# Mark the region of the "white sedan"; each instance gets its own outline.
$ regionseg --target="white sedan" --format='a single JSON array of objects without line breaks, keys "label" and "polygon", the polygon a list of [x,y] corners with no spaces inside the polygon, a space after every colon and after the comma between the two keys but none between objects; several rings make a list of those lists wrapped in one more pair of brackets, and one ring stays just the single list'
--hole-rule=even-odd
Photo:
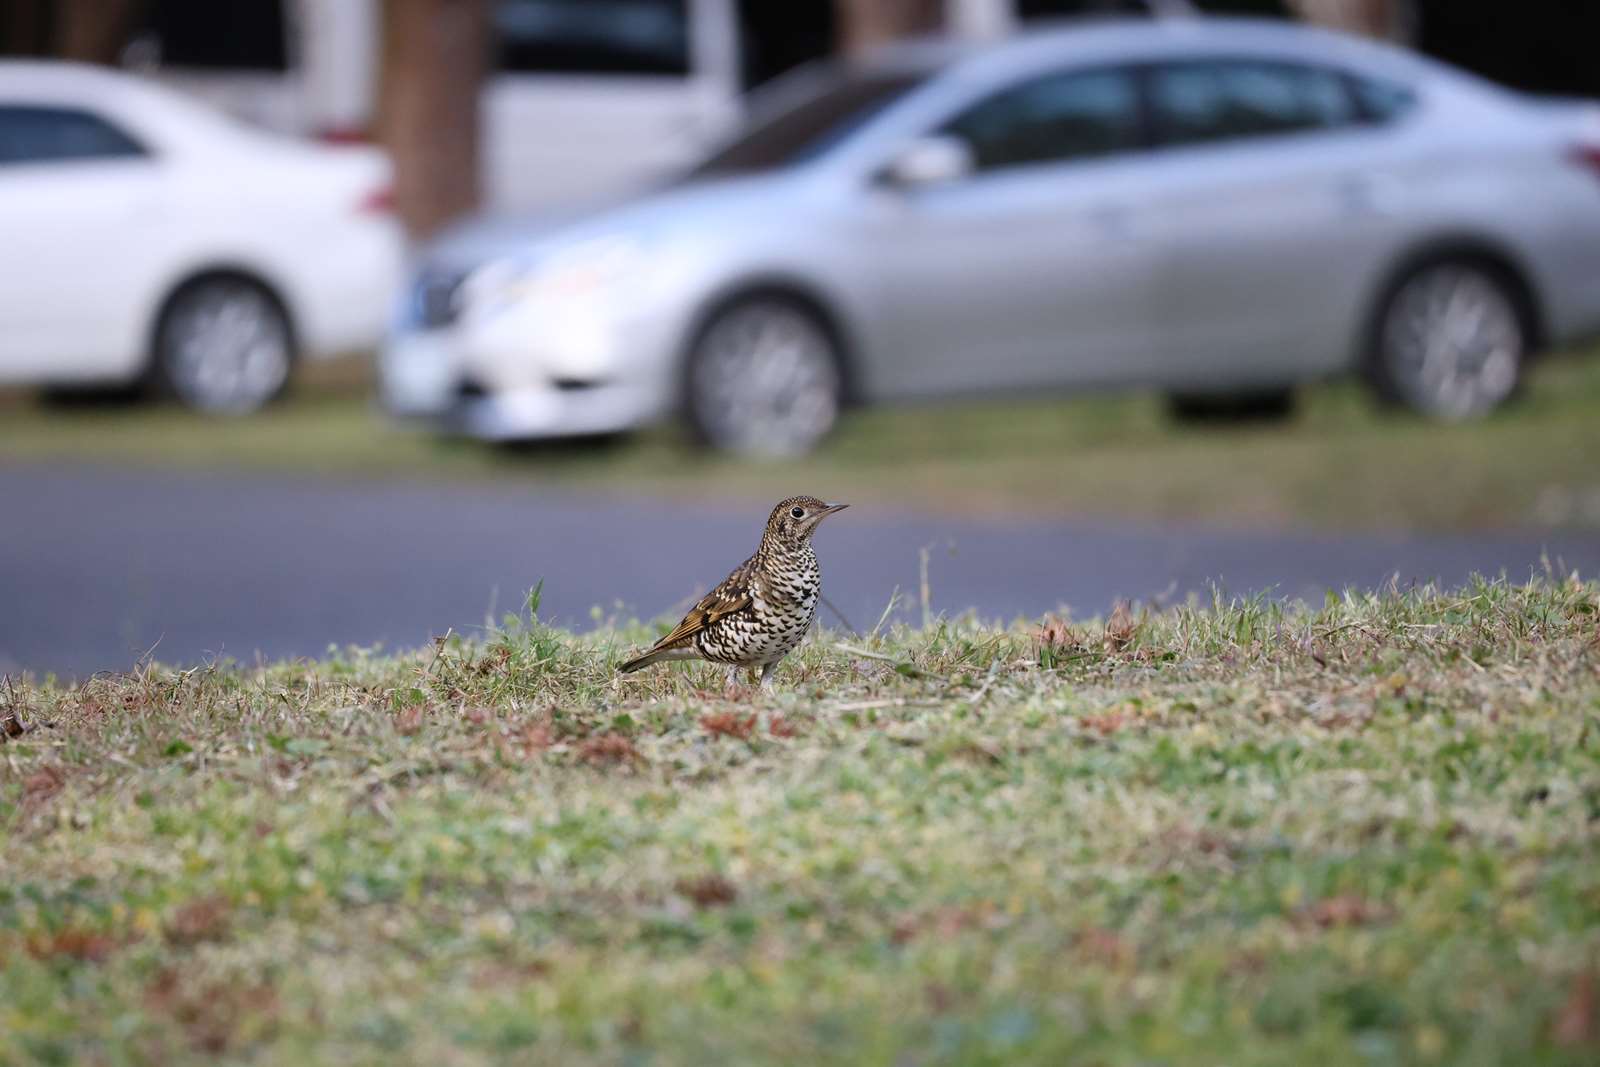
[{"label": "white sedan", "polygon": [[236,414],[260,408],[284,388],[294,361],[373,347],[384,332],[403,257],[401,232],[392,214],[391,165],[376,148],[313,146],[258,132],[138,78],[90,66],[25,61],[0,64],[0,384],[64,387],[146,383],[201,411]]}]

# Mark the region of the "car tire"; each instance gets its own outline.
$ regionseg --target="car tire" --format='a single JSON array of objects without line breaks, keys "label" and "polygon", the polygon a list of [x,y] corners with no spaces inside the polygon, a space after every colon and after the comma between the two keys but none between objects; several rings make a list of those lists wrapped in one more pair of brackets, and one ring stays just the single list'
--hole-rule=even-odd
[{"label": "car tire", "polygon": [[814,311],[798,300],[776,294],[744,297],[716,311],[695,336],[685,366],[685,408],[692,432],[699,443],[712,448],[750,457],[779,458],[805,455],[829,434],[837,422],[844,391],[841,351],[830,329]]},{"label": "car tire", "polygon": [[187,407],[207,414],[238,415],[255,412],[283,394],[295,356],[289,319],[275,296],[257,282],[237,276],[215,275],[189,282],[175,293],[164,307],[156,330],[150,377],[157,390]]},{"label": "car tire", "polygon": [[1177,421],[1189,423],[1237,423],[1282,421],[1293,415],[1296,404],[1296,393],[1289,388],[1222,394],[1176,393],[1168,396],[1166,405],[1169,416]]},{"label": "car tire", "polygon": [[1518,288],[1502,270],[1475,260],[1452,258],[1426,263],[1403,276],[1382,301],[1373,330],[1366,376],[1380,402],[1432,418],[1455,421],[1483,417],[1515,397],[1529,353],[1532,330],[1526,304]]}]

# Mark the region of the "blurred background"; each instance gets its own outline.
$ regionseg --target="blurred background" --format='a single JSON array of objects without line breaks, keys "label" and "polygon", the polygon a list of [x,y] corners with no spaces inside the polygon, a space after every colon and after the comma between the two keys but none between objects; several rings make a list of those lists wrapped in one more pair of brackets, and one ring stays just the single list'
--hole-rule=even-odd
[{"label": "blurred background", "polygon": [[0,30],[0,670],[87,672],[158,660],[318,654],[334,643],[410,645],[514,607],[543,578],[546,616],[571,624],[673,613],[750,551],[770,502],[801,491],[857,505],[821,545],[835,625],[870,626],[881,611],[1096,614],[1118,597],[1167,602],[1210,587],[1311,597],[1331,587],[1600,564],[1600,129],[1600,5],[1559,0],[790,0],[3,0]]},{"label": "blurred background", "polygon": [[0,11],[0,55],[81,61],[122,68],[173,86],[261,126],[316,140],[381,142],[398,163],[398,207],[412,235],[425,237],[453,218],[480,209],[515,210],[622,185],[694,160],[739,115],[744,94],[807,62],[838,54],[858,54],[900,37],[941,33],[969,39],[990,39],[1064,17],[1181,10],[1294,19],[1391,40],[1516,89],[1600,98],[1600,69],[1585,46],[1600,34],[1600,13],[1591,3],[1549,0],[1510,5],[1489,0],[880,0],[531,0],[69,0],[9,0]]}]

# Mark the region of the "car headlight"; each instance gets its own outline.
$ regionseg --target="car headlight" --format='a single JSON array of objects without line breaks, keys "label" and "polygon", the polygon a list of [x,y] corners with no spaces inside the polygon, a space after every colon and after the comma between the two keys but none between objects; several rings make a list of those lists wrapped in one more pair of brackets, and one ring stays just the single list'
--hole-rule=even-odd
[{"label": "car headlight", "polygon": [[606,294],[636,279],[645,259],[636,241],[622,237],[602,237],[558,248],[533,260],[510,258],[494,260],[478,268],[464,281],[459,306],[468,318],[494,316],[512,306],[532,303],[561,305]]}]

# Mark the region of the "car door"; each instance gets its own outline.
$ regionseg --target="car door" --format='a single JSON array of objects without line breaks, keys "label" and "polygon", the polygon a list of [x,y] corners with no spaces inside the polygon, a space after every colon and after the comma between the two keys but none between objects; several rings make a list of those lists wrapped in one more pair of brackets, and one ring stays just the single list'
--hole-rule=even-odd
[{"label": "car door", "polygon": [[1142,130],[1136,77],[1126,68],[1067,70],[1031,78],[977,100],[931,133],[957,138],[970,148],[974,168],[968,176],[944,183],[884,191],[878,198],[866,255],[874,264],[884,372],[874,391],[893,394],[1042,387],[1137,377],[1148,343],[1149,298],[1156,264],[1138,226]]},{"label": "car door", "polygon": [[19,382],[76,380],[127,375],[145,341],[137,302],[148,287],[144,265],[157,219],[158,167],[144,147],[113,124],[80,108],[0,101],[0,223],[5,259],[0,269],[0,379]]},{"label": "car door", "polygon": [[1256,384],[1283,384],[1329,372],[1348,359],[1364,301],[1396,230],[1391,214],[1398,179],[1384,168],[1390,149],[1385,133],[1364,116],[1345,76],[1332,69],[1275,59],[1213,58],[1160,64],[1147,71],[1147,88],[1159,182],[1147,204],[1150,238],[1166,250],[1154,298],[1163,383],[1176,387],[1219,390]]}]

